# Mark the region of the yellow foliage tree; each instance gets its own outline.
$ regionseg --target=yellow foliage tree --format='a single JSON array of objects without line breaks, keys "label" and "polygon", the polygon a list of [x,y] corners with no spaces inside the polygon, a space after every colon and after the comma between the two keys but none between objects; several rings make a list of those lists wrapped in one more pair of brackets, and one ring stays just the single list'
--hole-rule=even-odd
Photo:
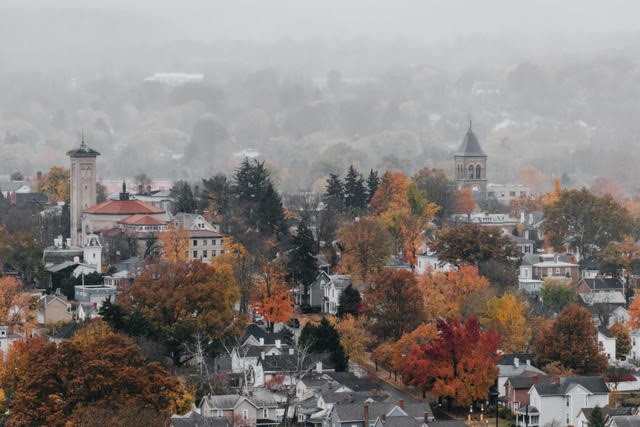
[{"label": "yellow foliage tree", "polygon": [[340,341],[345,351],[349,358],[355,361],[359,361],[363,360],[367,348],[373,341],[373,337],[366,328],[366,319],[362,316],[356,318],[349,313],[341,319],[333,319],[332,322],[340,336]]},{"label": "yellow foliage tree", "polygon": [[475,292],[485,289],[489,287],[489,282],[478,273],[478,267],[467,265],[461,265],[458,271],[454,270],[447,272],[427,272],[420,277],[420,285],[423,291],[426,317],[430,320],[438,317],[451,318],[460,317],[461,313],[461,309],[467,298]]},{"label": "yellow foliage tree", "polygon": [[215,258],[215,264],[220,267],[228,270],[234,275],[235,281],[241,294],[240,307],[240,312],[244,314],[248,313],[250,299],[255,295],[255,277],[253,274],[253,261],[250,255],[244,246],[230,238],[225,238],[223,242],[224,253]]},{"label": "yellow foliage tree", "polygon": [[518,300],[515,295],[506,292],[501,298],[495,297],[488,301],[487,316],[483,319],[483,325],[488,328],[493,328],[500,336],[500,347],[505,353],[522,352],[531,338],[531,328],[523,313],[525,308],[524,302]]},{"label": "yellow foliage tree", "polygon": [[554,178],[554,189],[548,193],[543,196],[543,205],[551,205],[555,203],[560,200],[560,195],[561,197],[562,190],[560,182],[560,178]]},{"label": "yellow foliage tree", "polygon": [[30,295],[23,291],[23,287],[22,282],[12,277],[7,276],[0,278],[0,322],[4,325],[9,326],[20,332],[30,332],[36,329],[36,320],[33,314],[33,309]]},{"label": "yellow foliage tree", "polygon": [[54,166],[46,173],[42,177],[35,187],[36,191],[41,192],[49,196],[56,201],[60,201],[69,202],[70,198],[70,173],[68,169],[58,166]]},{"label": "yellow foliage tree", "polygon": [[163,244],[164,252],[167,258],[171,262],[188,261],[188,251],[189,235],[187,230],[170,225],[167,231],[161,232],[159,235],[159,239]]}]

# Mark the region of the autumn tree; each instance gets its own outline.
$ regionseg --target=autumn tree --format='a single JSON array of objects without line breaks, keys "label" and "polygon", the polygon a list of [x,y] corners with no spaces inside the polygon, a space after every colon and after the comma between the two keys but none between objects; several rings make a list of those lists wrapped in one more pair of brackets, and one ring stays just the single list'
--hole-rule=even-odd
[{"label": "autumn tree", "polygon": [[139,348],[125,337],[109,330],[107,326],[97,321],[99,325],[90,325],[94,332],[83,333],[58,345],[43,338],[31,338],[14,343],[0,369],[0,381],[10,403],[7,426],[30,425],[65,426],[70,419],[74,419],[90,407],[114,408],[124,403],[139,404],[166,419],[172,414],[186,412],[193,401],[189,399],[182,385],[157,363],[147,363]]},{"label": "autumn tree", "polygon": [[438,335],[427,344],[413,346],[400,371],[403,382],[408,385],[415,386],[440,398],[446,398],[449,405],[466,406],[479,399],[486,399],[489,389],[497,379],[498,373],[496,363],[500,356],[497,353],[499,337],[493,330],[482,332],[478,319],[472,316],[462,324],[458,318],[448,321],[437,319]]},{"label": "autumn tree", "polygon": [[487,309],[487,315],[482,322],[486,328],[490,328],[496,331],[500,336],[500,349],[506,353],[515,353],[524,351],[531,338],[531,328],[524,314],[525,307],[524,302],[520,301],[514,294],[506,293],[501,298],[494,297],[489,301]]},{"label": "autumn tree", "polygon": [[428,344],[437,334],[437,326],[433,323],[423,323],[413,330],[414,331],[404,333],[393,345],[392,360],[392,365],[394,372],[396,372],[403,367],[404,360],[410,353],[412,348],[417,345]]},{"label": "autumn tree", "polygon": [[70,198],[70,174],[69,169],[57,166],[53,166],[47,173],[43,174],[41,180],[36,183],[35,190],[41,192],[51,197],[53,201],[69,202]]},{"label": "autumn tree", "polygon": [[188,230],[170,224],[166,231],[159,233],[159,240],[163,246],[163,251],[169,261],[173,263],[181,261],[188,261],[188,254],[189,234]]},{"label": "autumn tree", "polygon": [[463,188],[457,192],[456,197],[456,212],[461,213],[468,215],[472,213],[475,208],[476,204],[473,196],[471,188]]},{"label": "autumn tree", "polygon": [[256,260],[241,243],[235,241],[231,238],[225,238],[223,243],[224,245],[224,253],[215,257],[214,264],[223,269],[231,271],[237,288],[240,293],[240,301],[239,312],[243,314],[248,314],[249,310],[249,303],[255,284]]},{"label": "autumn tree", "polygon": [[636,243],[634,239],[627,235],[621,242],[610,242],[600,254],[601,267],[600,270],[602,274],[609,274],[616,278],[624,275],[625,293],[628,301],[632,295],[631,277],[633,268],[635,267],[640,259],[640,248]]},{"label": "autumn tree", "polygon": [[449,179],[443,169],[432,169],[425,167],[417,172],[411,179],[418,189],[426,193],[427,200],[436,204],[439,208],[435,215],[434,219],[439,224],[446,222],[450,215],[455,212],[457,204],[457,199],[455,182]]},{"label": "autumn tree", "polygon": [[372,331],[381,339],[392,338],[397,340],[406,332],[412,330],[419,325],[424,313],[424,302],[421,290],[416,275],[412,271],[385,269],[370,279],[365,288],[363,298],[363,313],[368,317]]},{"label": "autumn tree", "polygon": [[609,336],[610,336],[616,339],[616,358],[619,360],[624,360],[631,350],[632,348],[629,332],[625,326],[619,322],[615,322],[609,329]]},{"label": "autumn tree", "polygon": [[10,276],[0,277],[0,320],[1,324],[13,328],[17,331],[27,333],[32,332],[36,326],[36,320],[34,316],[34,310],[32,298],[28,293],[24,292],[22,283],[18,280]]},{"label": "autumn tree", "polygon": [[536,361],[542,370],[548,363],[557,362],[562,366],[575,372],[579,375],[596,375],[604,372],[608,364],[606,356],[600,352],[597,340],[597,333],[596,328],[592,322],[592,316],[589,311],[576,305],[571,305],[564,308],[550,325],[540,329],[534,341],[534,345],[536,356]]},{"label": "autumn tree", "polygon": [[[190,263],[179,261],[175,263],[159,262],[148,264],[129,287],[123,288],[123,296],[118,298],[124,316],[132,321],[137,320],[146,327],[139,333],[162,342],[175,365],[180,366],[186,361],[184,357],[186,349],[199,333],[208,344],[208,351],[214,354],[221,349],[221,340],[228,339],[239,334],[242,326],[241,320],[233,308],[239,297],[238,290],[234,283],[234,275],[230,268],[210,265],[197,261]],[[112,325],[116,328],[123,318],[113,321]]]},{"label": "autumn tree", "polygon": [[44,265],[42,261],[43,253],[43,249],[33,233],[21,232],[10,236],[7,235],[7,241],[2,243],[5,247],[4,262],[18,272],[25,286],[31,286],[36,280],[45,278]]},{"label": "autumn tree", "polygon": [[565,307],[575,302],[576,294],[576,290],[569,280],[547,278],[543,281],[542,288],[542,297],[544,306],[549,308],[557,312],[561,311]]},{"label": "autumn tree", "polygon": [[380,214],[395,205],[400,205],[406,202],[408,189],[410,183],[406,176],[400,172],[387,171],[382,177],[380,185],[371,200],[371,205],[376,214]]},{"label": "autumn tree", "polygon": [[308,322],[302,330],[299,339],[299,343],[304,346],[309,346],[309,351],[316,354],[329,353],[331,361],[334,365],[336,371],[346,371],[348,368],[349,357],[346,353],[344,348],[341,343],[340,334],[332,324],[324,316],[319,324],[315,324]]},{"label": "autumn tree", "polygon": [[294,308],[287,283],[284,267],[281,263],[275,261],[270,263],[264,263],[257,287],[257,296],[256,301],[258,305],[258,313],[264,316],[270,330],[272,331],[275,323],[285,322],[289,319]]},{"label": "autumn tree", "polygon": [[545,204],[544,209],[545,218],[544,229],[546,237],[556,250],[560,252],[564,249],[564,240],[569,237],[573,238],[571,245],[577,249],[582,259],[586,258],[599,248],[604,248],[609,242],[618,240],[632,231],[633,225],[632,219],[628,212],[610,196],[598,197],[584,188],[580,190],[562,191],[559,198],[555,203]]},{"label": "autumn tree", "polygon": [[368,347],[373,341],[373,337],[366,327],[366,319],[362,317],[355,317],[350,314],[346,314],[343,318],[335,320],[335,328],[338,332],[340,336],[340,342],[345,351],[346,355],[352,360],[357,361],[363,360],[366,351]]},{"label": "autumn tree", "polygon": [[350,284],[340,293],[338,301],[338,305],[337,316],[340,317],[347,315],[357,316],[360,313],[361,309],[362,298],[360,292]]},{"label": "autumn tree", "polygon": [[472,297],[476,291],[480,291],[489,287],[489,282],[479,274],[477,267],[463,264],[456,270],[452,270],[448,272],[427,272],[420,277],[419,285],[421,290],[421,297],[424,302],[425,315],[427,319],[434,319],[438,317],[452,318],[461,316],[461,309],[467,299]]},{"label": "autumn tree", "polygon": [[342,248],[342,267],[343,271],[354,276],[354,279],[366,282],[371,275],[375,274],[382,269],[391,254],[391,246],[389,234],[379,223],[376,219],[369,217],[363,217],[352,223],[347,223],[337,232]]},{"label": "autumn tree", "polygon": [[391,378],[391,374],[394,369],[393,358],[394,348],[394,344],[389,341],[385,341],[380,344],[373,350],[372,355],[377,366],[378,364],[389,372],[389,378]]},{"label": "autumn tree", "polygon": [[629,319],[626,323],[626,325],[629,330],[633,330],[640,329],[640,298],[634,298],[629,306],[628,311],[629,315]]}]

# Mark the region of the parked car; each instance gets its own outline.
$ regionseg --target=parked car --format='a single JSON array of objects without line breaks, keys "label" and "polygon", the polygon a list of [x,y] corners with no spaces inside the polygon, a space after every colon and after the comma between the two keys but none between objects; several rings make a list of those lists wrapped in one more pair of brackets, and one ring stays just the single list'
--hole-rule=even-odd
[{"label": "parked car", "polygon": [[296,318],[292,318],[288,320],[287,325],[288,326],[294,328],[298,328],[300,327],[300,323],[298,319]]}]

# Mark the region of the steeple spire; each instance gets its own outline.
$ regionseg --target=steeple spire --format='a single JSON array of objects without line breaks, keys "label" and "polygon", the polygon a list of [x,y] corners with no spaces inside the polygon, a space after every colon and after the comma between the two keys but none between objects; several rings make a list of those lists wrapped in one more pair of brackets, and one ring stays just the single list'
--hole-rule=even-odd
[{"label": "steeple spire", "polygon": [[84,138],[84,131],[82,127],[81,136],[81,147],[82,149],[86,149],[86,146]]},{"label": "steeple spire", "polygon": [[124,179],[123,178],[122,189],[122,190],[120,194],[120,200],[128,200],[130,199],[129,194],[126,189],[126,183]]},{"label": "steeple spire", "polygon": [[467,130],[471,131],[472,129],[472,121],[473,120],[469,119],[469,129]]}]

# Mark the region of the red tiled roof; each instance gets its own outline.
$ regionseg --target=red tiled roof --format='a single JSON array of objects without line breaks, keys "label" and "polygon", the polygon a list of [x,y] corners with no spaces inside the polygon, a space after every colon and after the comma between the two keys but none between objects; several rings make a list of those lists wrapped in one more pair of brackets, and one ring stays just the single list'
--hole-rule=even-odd
[{"label": "red tiled roof", "polygon": [[118,223],[124,224],[131,225],[165,225],[168,223],[152,216],[144,214],[135,214],[126,218]]},{"label": "red tiled roof", "polygon": [[224,237],[224,235],[220,233],[215,231],[205,230],[189,230],[189,234],[191,238],[203,238],[207,237],[218,238]]},{"label": "red tiled roof", "polygon": [[102,203],[84,210],[88,213],[99,214],[128,214],[132,215],[137,214],[147,214],[164,213],[164,210],[148,203],[137,200],[109,200]]}]

